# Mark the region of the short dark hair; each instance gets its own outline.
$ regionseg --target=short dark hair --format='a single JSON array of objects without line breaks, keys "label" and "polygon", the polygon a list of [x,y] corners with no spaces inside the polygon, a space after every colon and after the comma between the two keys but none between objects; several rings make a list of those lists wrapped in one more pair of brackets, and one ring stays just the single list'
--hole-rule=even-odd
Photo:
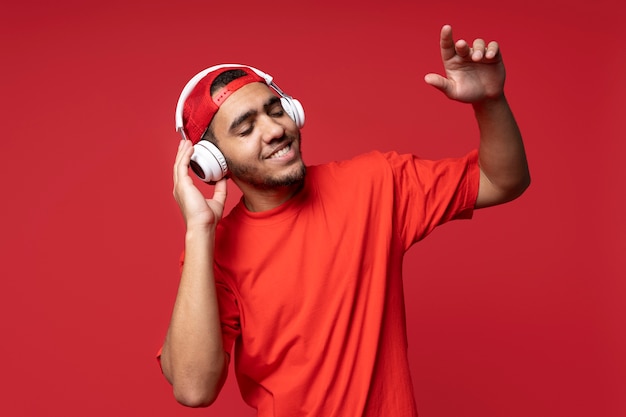
[{"label": "short dark hair", "polygon": [[232,70],[224,71],[215,78],[211,84],[210,88],[210,92],[211,96],[218,90],[224,87],[233,81],[244,76],[248,75],[246,72],[240,69],[234,69]]},{"label": "short dark hair", "polygon": [[[246,72],[240,69],[231,69],[223,72],[216,77],[211,84],[210,89],[210,95],[213,96],[213,94],[233,81],[244,76],[248,75]],[[207,140],[217,145],[217,139],[211,127],[212,120],[204,134],[202,135],[201,140]]]}]

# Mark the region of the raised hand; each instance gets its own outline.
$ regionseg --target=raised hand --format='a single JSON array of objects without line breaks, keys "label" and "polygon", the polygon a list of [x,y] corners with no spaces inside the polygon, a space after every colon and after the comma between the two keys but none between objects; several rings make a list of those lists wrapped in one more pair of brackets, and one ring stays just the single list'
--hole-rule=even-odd
[{"label": "raised hand", "polygon": [[489,99],[498,98],[503,95],[505,76],[505,70],[498,43],[493,40],[487,44],[482,38],[475,39],[471,47],[465,40],[454,41],[451,26],[446,25],[442,27],[440,40],[441,54],[446,76],[444,77],[438,74],[430,73],[425,76],[425,82],[443,92],[448,98],[467,103],[475,103]]},{"label": "raised hand", "polygon": [[214,194],[212,199],[206,199],[200,191],[194,184],[189,172],[190,159],[193,153],[193,146],[190,140],[182,140],[179,144],[173,171],[174,186],[173,195],[179,206],[185,221],[187,228],[198,226],[201,227],[214,227],[218,223],[222,216],[227,193],[226,179],[222,179],[215,184]]}]

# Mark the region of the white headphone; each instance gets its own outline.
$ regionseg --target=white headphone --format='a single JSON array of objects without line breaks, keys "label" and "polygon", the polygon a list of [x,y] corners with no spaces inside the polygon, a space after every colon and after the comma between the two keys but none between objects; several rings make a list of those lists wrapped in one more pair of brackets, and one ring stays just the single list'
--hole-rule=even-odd
[{"label": "white headphone", "polygon": [[[189,139],[184,129],[183,116],[184,105],[193,90],[200,81],[211,72],[224,68],[239,67],[248,68],[264,79],[266,84],[276,92],[280,97],[282,107],[289,116],[295,122],[297,127],[300,128],[304,125],[305,119],[304,111],[300,102],[286,94],[273,82],[273,77],[255,68],[246,65],[236,64],[221,64],[205,69],[194,76],[185,86],[179,98],[176,108],[175,120],[176,124],[176,129],[181,135],[183,139]],[[195,174],[205,182],[209,183],[218,181],[228,173],[228,169],[225,158],[219,149],[212,143],[207,140],[201,140],[194,145],[194,152],[191,158],[191,167]]]}]

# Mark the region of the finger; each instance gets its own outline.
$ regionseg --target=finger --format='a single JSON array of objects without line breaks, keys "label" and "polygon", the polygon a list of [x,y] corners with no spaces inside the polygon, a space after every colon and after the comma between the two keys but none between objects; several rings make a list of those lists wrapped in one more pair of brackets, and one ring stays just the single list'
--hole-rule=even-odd
[{"label": "finger", "polygon": [[485,57],[488,59],[492,59],[496,57],[499,52],[499,46],[498,42],[494,41],[490,41],[488,45],[485,53]]},{"label": "finger", "polygon": [[182,158],[184,153],[184,149],[188,146],[186,142],[189,142],[185,140],[181,140],[179,143],[176,156],[174,165],[177,166],[180,162]]},{"label": "finger", "polygon": [[185,140],[183,143],[179,145],[179,148],[174,166],[174,181],[176,182],[178,179],[188,175],[188,171],[191,157],[193,153],[193,149],[191,141]]},{"label": "finger", "polygon": [[471,50],[469,46],[465,40],[462,39],[457,41],[456,40],[455,47],[456,54],[463,58],[465,58],[469,56],[471,52]]},{"label": "finger", "polygon": [[173,166],[173,175],[174,183],[176,183],[177,177],[177,168],[180,160],[181,150],[183,146],[184,142],[184,140],[180,140],[178,145],[177,152]]},{"label": "finger", "polygon": [[484,40],[479,38],[474,40],[472,47],[472,51],[471,56],[473,61],[479,61],[484,57],[485,53],[486,45]]},{"label": "finger", "polygon": [[219,203],[223,206],[225,203],[227,195],[227,182],[226,178],[222,178],[222,179],[216,182],[213,196],[213,200],[217,201]]},{"label": "finger", "polygon": [[451,84],[449,80],[442,76],[434,73],[429,73],[424,77],[424,81],[428,84],[434,87],[447,94]]},{"label": "finger", "polygon": [[185,140],[181,149],[181,162],[186,163],[184,164],[188,165],[191,157],[192,154],[193,156],[194,144],[189,140]]},{"label": "finger", "polygon": [[447,60],[453,57],[455,53],[453,37],[452,31],[452,27],[449,25],[444,25],[441,30],[440,35],[440,42],[441,54],[443,61]]}]

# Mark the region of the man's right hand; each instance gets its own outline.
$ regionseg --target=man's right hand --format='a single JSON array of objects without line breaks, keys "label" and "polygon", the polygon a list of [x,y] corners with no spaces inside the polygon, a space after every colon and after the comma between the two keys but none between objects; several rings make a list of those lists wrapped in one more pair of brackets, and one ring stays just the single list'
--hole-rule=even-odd
[{"label": "man's right hand", "polygon": [[227,183],[226,179],[222,179],[215,184],[214,194],[212,199],[206,199],[194,184],[189,172],[191,157],[193,153],[193,145],[191,141],[187,140],[180,140],[173,171],[174,188],[173,193],[174,197],[178,204],[183,216],[187,229],[198,227],[210,228],[214,228],[222,217],[227,194]]}]

